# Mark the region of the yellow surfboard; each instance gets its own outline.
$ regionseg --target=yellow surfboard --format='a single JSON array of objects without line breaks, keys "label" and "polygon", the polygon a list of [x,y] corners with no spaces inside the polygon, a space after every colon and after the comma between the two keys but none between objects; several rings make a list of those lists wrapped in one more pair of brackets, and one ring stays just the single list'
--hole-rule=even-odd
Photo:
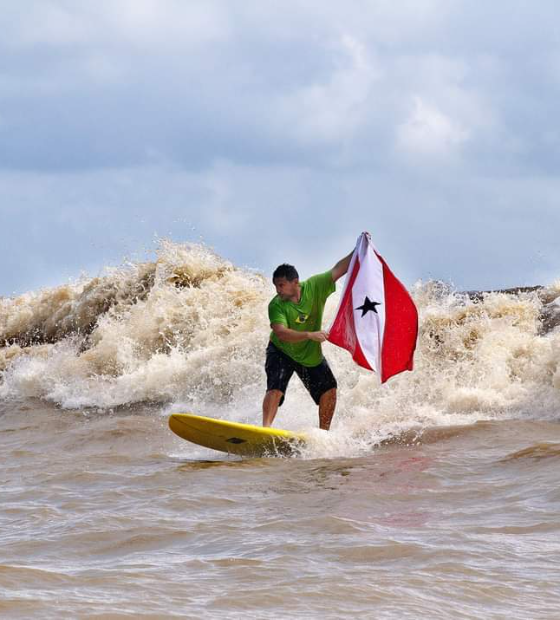
[{"label": "yellow surfboard", "polygon": [[284,430],[262,427],[190,414],[175,413],[169,417],[169,426],[172,431],[183,439],[202,446],[231,454],[255,457],[285,455],[291,454],[304,444],[306,439],[304,434]]}]

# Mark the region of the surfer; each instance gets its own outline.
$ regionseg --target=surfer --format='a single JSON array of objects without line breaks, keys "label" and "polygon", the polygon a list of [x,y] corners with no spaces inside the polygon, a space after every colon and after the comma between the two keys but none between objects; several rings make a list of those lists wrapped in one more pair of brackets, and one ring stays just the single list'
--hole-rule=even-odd
[{"label": "surfer", "polygon": [[288,384],[295,371],[319,408],[319,424],[321,429],[328,430],[336,407],[337,382],[322,352],[321,344],[327,340],[329,334],[322,330],[322,319],[326,299],[336,290],[335,282],[347,272],[352,256],[352,252],[330,270],[300,282],[298,272],[292,265],[282,264],[273,272],[273,280],[277,293],[268,306],[268,312],[272,331],[266,353],[267,390],[263,403],[263,426],[268,427],[272,425],[278,409],[282,405]]}]

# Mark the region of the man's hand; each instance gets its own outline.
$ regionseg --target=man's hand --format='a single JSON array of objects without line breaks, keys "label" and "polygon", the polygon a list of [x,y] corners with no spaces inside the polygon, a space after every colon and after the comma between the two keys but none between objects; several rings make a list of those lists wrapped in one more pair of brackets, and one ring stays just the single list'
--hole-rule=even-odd
[{"label": "man's hand", "polygon": [[308,332],[302,332],[290,329],[281,324],[271,324],[272,329],[276,335],[281,341],[293,343],[308,340],[312,340],[320,343],[325,342],[328,338],[328,333],[324,331]]},{"label": "man's hand", "polygon": [[308,339],[314,341],[321,343],[327,341],[328,337],[328,333],[324,331],[317,331],[315,332],[308,332]]}]

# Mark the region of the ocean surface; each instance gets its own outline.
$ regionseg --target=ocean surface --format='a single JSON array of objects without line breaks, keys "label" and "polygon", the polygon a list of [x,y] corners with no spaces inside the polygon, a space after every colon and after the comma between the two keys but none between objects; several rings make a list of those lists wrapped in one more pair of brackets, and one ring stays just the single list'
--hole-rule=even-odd
[{"label": "ocean surface", "polygon": [[[560,609],[560,281],[538,288],[486,293],[460,293],[439,282],[418,282],[411,292],[420,311],[420,332],[414,370],[380,385],[376,376],[355,366],[347,352],[327,344],[323,349],[339,382],[339,401],[331,432],[319,432],[316,407],[295,377],[274,426],[310,432],[310,443],[292,458],[242,459],[197,447],[173,435],[166,424],[170,412],[190,412],[259,425],[265,385],[264,356],[269,330],[266,307],[275,290],[267,278],[227,262],[203,246],[162,242],[156,261],[108,270],[101,276],[0,300],[0,618],[196,618],[559,619]],[[338,302],[338,293],[329,298],[324,319],[327,328]]]}]

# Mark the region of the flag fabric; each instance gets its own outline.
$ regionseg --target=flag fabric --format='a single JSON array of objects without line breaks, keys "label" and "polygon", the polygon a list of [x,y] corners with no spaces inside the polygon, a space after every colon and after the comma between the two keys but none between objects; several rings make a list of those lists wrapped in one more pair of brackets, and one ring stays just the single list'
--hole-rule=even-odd
[{"label": "flag fabric", "polygon": [[413,359],[418,331],[418,313],[413,301],[406,289],[391,271],[384,260],[377,252],[368,233],[361,233],[350,263],[337,313],[329,332],[328,341],[349,351],[357,364],[379,374],[382,383],[400,372],[413,369]]}]

